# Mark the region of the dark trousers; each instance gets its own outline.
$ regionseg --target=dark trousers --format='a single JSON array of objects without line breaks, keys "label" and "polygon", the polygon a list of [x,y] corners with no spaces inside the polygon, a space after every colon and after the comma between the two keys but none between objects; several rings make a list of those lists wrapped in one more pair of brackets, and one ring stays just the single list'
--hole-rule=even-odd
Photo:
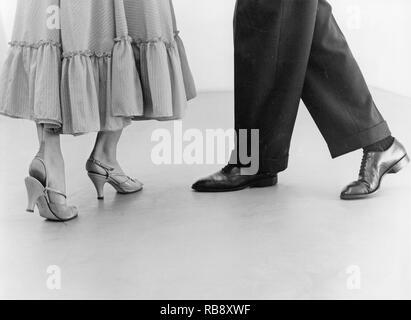
[{"label": "dark trousers", "polygon": [[327,143],[333,158],[367,146],[390,136],[390,130],[376,107],[362,74],[332,14],[331,6],[324,0],[237,0],[234,23],[235,53],[235,129],[260,129],[260,171],[279,172],[287,168],[290,143],[300,100],[304,102]]}]

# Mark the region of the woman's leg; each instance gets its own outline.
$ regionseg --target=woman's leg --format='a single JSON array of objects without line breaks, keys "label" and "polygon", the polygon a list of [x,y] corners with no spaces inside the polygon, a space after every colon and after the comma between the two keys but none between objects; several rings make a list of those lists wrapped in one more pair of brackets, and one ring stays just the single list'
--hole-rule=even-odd
[{"label": "woman's leg", "polygon": [[118,143],[121,137],[123,130],[117,131],[111,131],[99,132],[96,139],[95,145],[92,152],[90,157],[103,163],[111,167],[115,168],[116,173],[124,174],[124,173],[118,162],[117,157],[117,149]]},{"label": "woman's leg", "polygon": [[44,156],[44,135],[43,131],[44,129],[44,125],[40,124],[36,124],[38,137],[39,143],[39,148],[38,152],[36,156],[42,158],[43,160]]},{"label": "woman's leg", "polygon": [[[44,125],[38,124],[37,126],[37,130],[39,141],[39,150],[36,156],[43,160],[46,166],[48,187],[66,193],[65,167],[60,142],[60,135],[51,130],[44,127]],[[51,202],[65,204],[66,200],[63,196],[52,193],[49,193]]]}]

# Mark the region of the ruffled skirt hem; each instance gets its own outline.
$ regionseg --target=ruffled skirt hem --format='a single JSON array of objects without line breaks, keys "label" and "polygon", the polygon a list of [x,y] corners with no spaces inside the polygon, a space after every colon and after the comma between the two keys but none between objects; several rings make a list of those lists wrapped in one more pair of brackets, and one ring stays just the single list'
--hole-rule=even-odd
[{"label": "ruffled skirt hem", "polygon": [[119,130],[130,124],[134,120],[170,120],[181,119],[184,115],[188,101],[196,96],[196,91],[183,44],[177,32],[173,40],[170,44],[160,39],[145,42],[134,40],[129,36],[116,39],[111,52],[99,52],[83,51],[63,53],[59,43],[49,40],[32,44],[24,42],[12,42],[0,79],[0,114],[16,118],[28,119],[48,126],[64,134],[81,134],[90,132]]}]

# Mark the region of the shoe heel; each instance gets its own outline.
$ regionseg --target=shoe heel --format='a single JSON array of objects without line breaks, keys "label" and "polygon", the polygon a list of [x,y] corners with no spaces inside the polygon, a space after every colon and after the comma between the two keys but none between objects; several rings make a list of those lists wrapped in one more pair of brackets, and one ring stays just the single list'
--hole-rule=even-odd
[{"label": "shoe heel", "polygon": [[274,176],[274,177],[265,178],[258,181],[254,183],[249,187],[253,188],[262,188],[266,187],[275,186],[278,182],[278,177]]},{"label": "shoe heel", "polygon": [[103,200],[104,198],[104,187],[107,182],[107,178],[105,176],[97,174],[89,173],[88,174],[88,175],[93,184],[94,185],[97,192],[97,195],[99,200]]},{"label": "shoe heel", "polygon": [[40,197],[44,195],[44,188],[41,184],[37,179],[31,177],[27,177],[25,180],[26,190],[27,188],[28,201],[27,212],[34,212],[35,207]]},{"label": "shoe heel", "polygon": [[405,168],[410,161],[410,157],[407,155],[403,158],[393,167],[391,169],[388,173],[390,173],[392,174],[400,172],[401,170]]},{"label": "shoe heel", "polygon": [[410,160],[409,156],[407,154],[403,159],[398,162],[388,173],[390,174],[394,174],[397,173],[403,169],[409,164]]}]

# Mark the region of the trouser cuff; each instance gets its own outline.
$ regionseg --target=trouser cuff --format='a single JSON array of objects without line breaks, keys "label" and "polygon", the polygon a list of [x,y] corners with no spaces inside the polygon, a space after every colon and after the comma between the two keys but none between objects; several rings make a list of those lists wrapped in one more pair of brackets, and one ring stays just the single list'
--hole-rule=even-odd
[{"label": "trouser cuff", "polygon": [[285,171],[287,169],[288,165],[288,156],[280,159],[268,158],[262,158],[260,161],[260,165],[259,172],[262,173],[269,173],[276,174],[279,172]]},{"label": "trouser cuff", "polygon": [[390,129],[385,121],[369,129],[363,131],[347,138],[334,142],[328,145],[333,159],[346,154],[366,147],[384,139],[391,135]]}]

